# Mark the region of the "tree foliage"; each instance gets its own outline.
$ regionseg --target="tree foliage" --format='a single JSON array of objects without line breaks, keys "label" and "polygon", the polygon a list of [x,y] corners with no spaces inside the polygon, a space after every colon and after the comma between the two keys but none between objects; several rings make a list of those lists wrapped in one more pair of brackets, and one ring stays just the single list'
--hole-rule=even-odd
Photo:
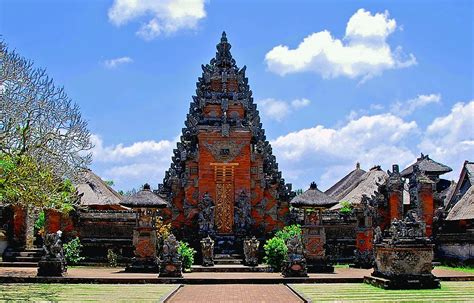
[{"label": "tree foliage", "polygon": [[40,209],[54,209],[63,212],[68,212],[73,209],[78,200],[76,191],[71,181],[67,179],[58,178],[51,170],[44,166],[30,156],[25,155],[17,156],[12,156],[0,153],[0,203],[16,205]]},{"label": "tree foliage", "polygon": [[183,241],[179,241],[178,253],[179,253],[181,257],[182,263],[184,269],[189,270],[193,264],[194,262],[194,256],[197,252],[191,247],[190,247],[188,243]]},{"label": "tree foliage", "polygon": [[87,124],[82,118],[78,106],[72,102],[62,87],[57,87],[46,73],[45,69],[35,68],[32,62],[22,57],[13,51],[9,51],[6,44],[0,40],[0,153],[12,156],[30,156],[41,164],[52,170],[55,175],[72,179],[80,177],[82,169],[90,163],[91,155],[88,151],[92,148]]},{"label": "tree foliage", "polygon": [[302,231],[300,225],[296,224],[292,225],[286,226],[281,230],[277,231],[274,237],[266,241],[264,245],[264,250],[265,254],[264,258],[264,262],[272,267],[276,271],[281,270],[282,263],[287,257],[287,250],[286,241],[295,235],[301,237]]}]

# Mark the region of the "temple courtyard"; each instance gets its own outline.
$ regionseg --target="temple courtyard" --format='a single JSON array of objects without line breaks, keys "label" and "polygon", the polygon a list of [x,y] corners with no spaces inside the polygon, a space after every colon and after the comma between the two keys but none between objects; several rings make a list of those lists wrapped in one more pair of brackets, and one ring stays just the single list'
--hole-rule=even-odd
[{"label": "temple courtyard", "polygon": [[294,278],[283,278],[281,274],[268,272],[198,272],[184,273],[182,278],[158,278],[154,273],[128,273],[119,268],[77,266],[68,269],[68,274],[63,277],[37,277],[35,267],[0,267],[0,301],[135,301],[172,302],[191,302],[339,302],[414,302],[418,301],[445,302],[467,302],[474,301],[474,270],[464,268],[452,268],[441,266],[435,268],[432,273],[441,280],[441,288],[424,290],[385,290],[363,283],[364,277],[370,275],[373,269],[357,269],[342,265],[337,265],[333,274],[310,274],[306,277]]}]

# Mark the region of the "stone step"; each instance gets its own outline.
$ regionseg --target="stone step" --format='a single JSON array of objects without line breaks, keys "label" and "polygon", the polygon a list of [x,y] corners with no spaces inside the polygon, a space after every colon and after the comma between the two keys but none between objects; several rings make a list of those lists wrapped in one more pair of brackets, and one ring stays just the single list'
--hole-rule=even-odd
[{"label": "stone step", "polygon": [[215,254],[214,257],[214,259],[243,259],[243,256],[239,254]]},{"label": "stone step", "polygon": [[220,265],[236,265],[243,264],[243,260],[241,259],[214,259],[214,263]]},{"label": "stone step", "polygon": [[42,251],[19,251],[17,252],[13,252],[10,254],[14,257],[41,257],[43,255]]},{"label": "stone step", "polygon": [[0,262],[0,267],[38,267],[38,263],[36,262]]},{"label": "stone step", "polygon": [[38,262],[41,258],[41,256],[17,256],[10,258],[11,262]]},{"label": "stone step", "polygon": [[263,265],[261,265],[253,267],[241,265],[219,265],[215,264],[217,265],[206,267],[199,265],[193,265],[191,268],[192,272],[267,272],[271,271],[269,266]]}]

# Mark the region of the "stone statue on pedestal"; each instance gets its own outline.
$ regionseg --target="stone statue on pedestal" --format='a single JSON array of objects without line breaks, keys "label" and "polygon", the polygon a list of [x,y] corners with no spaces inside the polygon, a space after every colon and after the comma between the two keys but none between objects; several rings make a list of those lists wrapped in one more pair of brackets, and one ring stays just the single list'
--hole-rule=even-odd
[{"label": "stone statue on pedestal", "polygon": [[162,254],[160,260],[160,272],[159,277],[182,277],[182,263],[180,259],[180,255],[178,252],[179,244],[174,235],[170,234],[164,241]]},{"label": "stone statue on pedestal", "polygon": [[202,255],[202,260],[203,258],[202,265],[205,266],[214,266],[214,241],[208,236],[200,241],[201,245]]},{"label": "stone statue on pedestal", "polygon": [[37,265],[39,266],[37,276],[62,276],[67,270],[66,265],[61,238],[62,233],[63,232],[59,231],[55,233],[46,234],[43,247],[44,255]]},{"label": "stone statue on pedestal", "polygon": [[260,242],[254,236],[250,239],[248,239],[244,240],[244,246],[245,264],[248,266],[257,266],[258,264],[258,252],[259,244]]},{"label": "stone statue on pedestal", "polygon": [[286,243],[288,250],[288,256],[286,261],[284,261],[282,269],[282,274],[286,277],[307,277],[307,267],[306,260],[304,256],[304,250],[303,245],[301,239],[299,235],[295,235],[288,239]]}]

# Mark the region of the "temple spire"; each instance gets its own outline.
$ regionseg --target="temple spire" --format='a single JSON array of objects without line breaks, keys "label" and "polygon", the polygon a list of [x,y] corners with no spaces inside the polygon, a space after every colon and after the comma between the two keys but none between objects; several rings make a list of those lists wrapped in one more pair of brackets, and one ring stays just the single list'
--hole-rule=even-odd
[{"label": "temple spire", "polygon": [[[228,41],[227,36],[225,31],[223,31],[220,41],[221,42],[216,45],[217,51],[216,56],[214,62],[217,66],[224,67],[235,67],[235,61],[232,57],[231,52],[230,54],[231,45]],[[211,64],[213,63],[211,60]]]}]

